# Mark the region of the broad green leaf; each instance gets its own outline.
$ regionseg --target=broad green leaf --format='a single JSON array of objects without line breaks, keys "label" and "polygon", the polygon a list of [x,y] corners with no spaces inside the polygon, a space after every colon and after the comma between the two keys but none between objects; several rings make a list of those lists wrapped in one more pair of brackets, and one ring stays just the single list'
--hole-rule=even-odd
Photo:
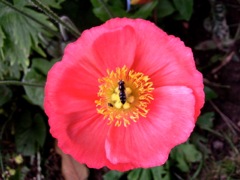
[{"label": "broad green leaf", "polygon": [[57,61],[57,60],[46,61],[48,60],[41,58],[35,58],[33,59],[32,60],[32,65],[30,69],[34,69],[40,73],[40,74],[47,75],[47,74],[50,69]]},{"label": "broad green leaf", "polygon": [[193,10],[193,0],[173,0],[173,3],[175,7],[178,11],[180,15],[179,17],[179,15],[175,18],[178,19],[189,21],[191,17]]},{"label": "broad green leaf", "polygon": [[202,156],[201,152],[196,149],[196,147],[192,144],[183,144],[181,145],[180,145],[182,149],[185,156],[187,162],[192,163],[199,162],[201,160]]},{"label": "broad green leaf", "polygon": [[138,180],[152,180],[152,174],[151,169],[142,169],[141,175],[140,176]]},{"label": "broad green leaf", "polygon": [[[108,12],[106,9],[100,2],[99,0],[91,0],[91,2],[94,8],[93,9],[94,14],[102,21],[104,22],[112,18],[111,16],[112,15],[114,17],[122,17],[127,16],[127,12],[124,10],[122,6],[119,6],[119,3],[113,3],[112,5],[108,4],[108,1],[104,1],[107,8],[110,11]],[[112,14],[110,15],[109,12]]]},{"label": "broad green leaf", "polygon": [[[111,18],[111,17],[104,7],[100,2],[99,0],[91,0],[91,2],[93,6],[93,12],[95,15],[97,17],[102,21],[104,22]],[[107,8],[109,8],[108,4],[107,6],[107,1],[105,0],[102,1],[106,4]]]},{"label": "broad green leaf", "polygon": [[148,3],[140,7],[140,9],[135,13],[133,13],[135,14],[129,17],[136,18],[141,18],[145,19],[146,18],[150,15],[151,15],[151,14],[153,10],[156,6],[158,3],[157,1],[153,1],[153,2]]},{"label": "broad green leaf", "polygon": [[131,171],[130,171],[127,177],[128,179],[129,180],[139,180],[141,172],[142,172],[142,169],[135,169]]},{"label": "broad green leaf", "polygon": [[[52,7],[58,9],[62,8],[61,7],[60,4],[64,2],[66,0],[41,0],[41,4],[42,2],[45,6]],[[33,6],[33,2],[32,4],[31,0],[14,0],[13,3],[14,1],[14,5],[23,6],[21,7],[26,6]]]},{"label": "broad green leaf", "polygon": [[[94,8],[95,7],[100,7],[102,5],[99,0],[91,0],[91,2]],[[104,3],[108,2],[106,1],[108,0],[103,0]]]},{"label": "broad green leaf", "polygon": [[39,148],[43,146],[46,136],[46,126],[44,122],[43,117],[39,114],[31,114],[30,111],[25,111],[15,123],[15,128],[16,132],[15,137],[17,152],[22,154],[25,155],[32,155],[36,153],[39,149]]},{"label": "broad green leaf", "polygon": [[[168,173],[164,168],[164,166],[156,166],[158,167],[151,168],[153,180],[157,180],[161,179],[161,180],[166,177]],[[166,178],[165,180],[167,180]]]},{"label": "broad green leaf", "polygon": [[113,171],[109,171],[108,173],[104,174],[103,179],[106,180],[119,180],[124,173],[123,172],[115,171],[111,170]]},{"label": "broad green leaf", "polygon": [[192,144],[184,143],[186,144],[182,144],[174,148],[172,152],[171,153],[171,157],[177,162],[177,166],[181,171],[185,172],[189,172],[190,168],[190,164],[192,163],[199,162],[202,158],[202,154],[196,148],[193,144]]},{"label": "broad green leaf", "polygon": [[59,5],[65,1],[67,0],[41,0],[41,2],[47,6],[52,7],[57,9],[61,9],[61,5]]},{"label": "broad green leaf", "polygon": [[217,98],[217,94],[210,88],[207,86],[205,86],[204,89],[205,95],[205,99],[208,100],[214,99]]},{"label": "broad green leaf", "polygon": [[12,92],[11,89],[4,85],[0,85],[0,106],[4,105],[4,104],[10,100],[12,96]]},{"label": "broad green leaf", "polygon": [[198,118],[197,125],[202,129],[211,129],[213,126],[213,119],[215,114],[213,113],[215,112],[208,112],[206,113],[205,113]]},{"label": "broad green leaf", "polygon": [[[7,6],[1,3],[0,4],[0,35],[3,31],[5,36],[3,43],[2,54],[2,58],[0,59],[6,66],[11,66],[7,68],[11,71],[12,66],[18,67],[18,71],[26,70],[30,63],[29,58],[32,49],[35,49],[43,55],[45,55],[39,46],[40,43],[38,34],[49,34],[49,31],[41,25],[24,15],[23,15]],[[56,30],[55,26],[49,21],[47,16],[42,13],[40,13],[27,7],[23,7],[24,2],[20,0],[15,0],[15,7],[23,11],[30,16],[36,19],[46,26],[53,30]],[[4,76],[0,73],[0,77]],[[13,74],[12,73],[7,74]]]},{"label": "broad green leaf", "polygon": [[[102,21],[104,22],[112,18],[111,17],[109,14],[108,14],[103,6],[99,6],[101,7],[97,7],[93,9],[94,14]],[[114,12],[113,15],[115,17],[122,17],[127,16],[127,13],[123,10],[119,8],[116,7],[112,7],[108,6],[109,9],[111,13]]]},{"label": "broad green leaf", "polygon": [[183,172],[189,172],[190,168],[187,162],[186,161],[184,154],[181,148],[177,147],[171,152],[172,160],[173,158],[176,162],[176,167],[177,167]]},{"label": "broad green leaf", "polygon": [[4,76],[12,77],[14,79],[19,79],[20,77],[20,71],[18,71],[22,68],[18,68],[20,67],[16,64],[14,64],[10,66],[10,63],[5,61],[1,61],[1,58],[0,60],[0,79],[4,79]]},{"label": "broad green leaf", "polygon": [[[38,105],[43,108],[44,90],[44,88],[42,87],[28,86],[24,86],[25,91],[28,98],[33,104]],[[46,76],[45,76],[34,69],[32,69],[26,73],[24,77],[23,82],[33,83],[40,84],[45,84]]]},{"label": "broad green leaf", "polygon": [[175,10],[176,10],[171,1],[167,0],[160,0],[158,3],[156,10],[157,8],[157,14],[159,18],[162,18],[172,14]]},{"label": "broad green leaf", "polygon": [[204,157],[208,157],[208,156],[211,152],[211,150],[207,147],[208,141],[208,139],[201,135],[195,132],[191,135],[191,141],[194,142],[194,143],[201,151],[204,155]]},{"label": "broad green leaf", "polygon": [[[33,63],[31,67],[25,75],[24,74],[23,81],[26,82],[34,83],[38,84],[42,84],[44,85],[46,80],[46,76],[48,71],[52,66],[55,62],[56,61],[52,61],[50,62],[44,59],[33,59],[32,61]],[[28,98],[33,104],[38,105],[41,107],[43,107],[44,89],[45,88],[30,86],[24,86],[24,88],[28,97]]]}]

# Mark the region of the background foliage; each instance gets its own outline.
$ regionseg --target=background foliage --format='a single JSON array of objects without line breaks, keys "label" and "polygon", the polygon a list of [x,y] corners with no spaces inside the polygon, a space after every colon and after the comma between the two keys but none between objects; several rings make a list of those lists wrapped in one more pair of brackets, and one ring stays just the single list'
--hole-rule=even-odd
[{"label": "background foliage", "polygon": [[[0,137],[0,172],[3,179],[54,179],[62,179],[61,172],[61,159],[56,153],[55,143],[48,132],[47,118],[43,110],[44,85],[47,73],[54,63],[60,60],[65,46],[70,42],[75,40],[83,30],[100,24],[113,17],[145,18],[152,21],[169,33],[179,36],[185,41],[187,45],[192,47],[197,59],[204,57],[205,61],[197,63],[198,69],[204,73],[205,81],[206,105],[188,142],[180,145],[173,149],[168,160],[165,165],[148,169],[138,169],[123,173],[109,170],[105,168],[99,170],[89,169],[89,178],[110,180],[115,179],[143,180],[198,179],[208,178],[213,179],[240,179],[239,131],[239,125],[227,117],[216,105],[213,101],[218,101],[219,97],[217,88],[230,88],[228,86],[215,81],[214,76],[230,61],[239,62],[237,44],[239,37],[240,29],[237,21],[232,31],[234,35],[230,34],[229,26],[226,21],[226,13],[225,9],[229,4],[240,8],[240,1],[233,3],[226,1],[219,1],[220,6],[213,0],[205,1],[191,0],[154,0],[146,4],[128,5],[125,0],[40,0],[0,0]],[[190,32],[191,28],[199,32],[198,27],[202,27],[201,31],[206,34],[203,39],[202,34],[195,34]],[[206,15],[197,9],[203,10],[203,5],[209,8]],[[224,151],[219,157],[218,151]],[[198,22],[200,18],[205,19]]]}]

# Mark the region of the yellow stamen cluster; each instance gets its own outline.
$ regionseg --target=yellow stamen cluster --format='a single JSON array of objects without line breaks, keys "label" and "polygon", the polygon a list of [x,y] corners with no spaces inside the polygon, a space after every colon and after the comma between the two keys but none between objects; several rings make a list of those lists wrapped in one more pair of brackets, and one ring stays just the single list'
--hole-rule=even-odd
[{"label": "yellow stamen cluster", "polygon": [[127,87],[126,88],[125,92],[126,96],[126,101],[123,105],[120,99],[119,92],[120,94],[120,92],[119,88],[116,88],[114,92],[111,96],[111,100],[114,104],[114,108],[115,107],[119,109],[121,108],[125,109],[129,109],[131,105],[129,104],[132,104],[134,101],[134,95],[133,97],[131,88]]},{"label": "yellow stamen cluster", "polygon": [[[130,124],[130,120],[136,122],[141,116],[145,118],[149,110],[147,108],[150,103],[153,99],[152,91],[154,90],[153,85],[148,76],[147,76],[140,72],[136,72],[133,70],[128,70],[125,66],[121,68],[116,68],[116,71],[111,71],[107,70],[107,76],[99,79],[99,83],[100,83],[98,95],[99,99],[95,101],[97,108],[98,113],[103,114],[104,118],[109,120],[109,124],[114,123],[115,126],[119,126],[123,125],[126,127]],[[124,92],[126,100],[123,104],[121,101],[119,83],[121,79],[124,83]]]}]

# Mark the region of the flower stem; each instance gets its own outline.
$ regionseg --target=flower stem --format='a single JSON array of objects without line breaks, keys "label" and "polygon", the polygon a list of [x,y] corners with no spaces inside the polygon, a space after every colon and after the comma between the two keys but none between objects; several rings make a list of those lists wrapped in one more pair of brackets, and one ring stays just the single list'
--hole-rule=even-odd
[{"label": "flower stem", "polygon": [[44,84],[40,84],[27,82],[16,81],[12,80],[2,80],[4,81],[0,81],[0,85],[10,85],[25,86],[30,86],[44,88]]},{"label": "flower stem", "polygon": [[109,16],[110,18],[114,18],[114,15],[112,13],[103,0],[98,0],[101,5],[102,3],[102,5],[106,12]]},{"label": "flower stem", "polygon": [[77,38],[80,36],[80,32],[75,28],[66,23],[59,18],[57,14],[56,14],[45,5],[38,0],[31,0],[34,5],[42,11],[50,18],[57,22],[58,23],[62,25],[72,34]]},{"label": "flower stem", "polygon": [[56,32],[48,26],[43,23],[37,19],[21,10],[5,0],[0,0],[0,2],[16,11],[23,15],[39,24],[45,28],[53,34],[56,34]]}]

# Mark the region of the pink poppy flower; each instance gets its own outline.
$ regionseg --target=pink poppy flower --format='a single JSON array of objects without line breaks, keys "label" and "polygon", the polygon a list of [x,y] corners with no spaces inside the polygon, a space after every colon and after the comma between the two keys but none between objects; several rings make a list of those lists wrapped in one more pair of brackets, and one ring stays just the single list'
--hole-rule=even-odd
[{"label": "pink poppy flower", "polygon": [[165,163],[172,148],[186,141],[193,130],[197,118],[204,103],[203,82],[202,75],[196,69],[191,49],[185,46],[183,42],[178,38],[168,35],[152,23],[148,21],[140,19],[114,18],[100,26],[84,31],[79,39],[66,47],[62,61],[56,63],[48,73],[45,91],[44,107],[49,118],[50,132],[58,141],[58,145],[65,153],[70,155],[78,161],[92,168],[99,168],[106,166],[114,170],[124,171],[136,168],[146,168],[161,165]]}]

